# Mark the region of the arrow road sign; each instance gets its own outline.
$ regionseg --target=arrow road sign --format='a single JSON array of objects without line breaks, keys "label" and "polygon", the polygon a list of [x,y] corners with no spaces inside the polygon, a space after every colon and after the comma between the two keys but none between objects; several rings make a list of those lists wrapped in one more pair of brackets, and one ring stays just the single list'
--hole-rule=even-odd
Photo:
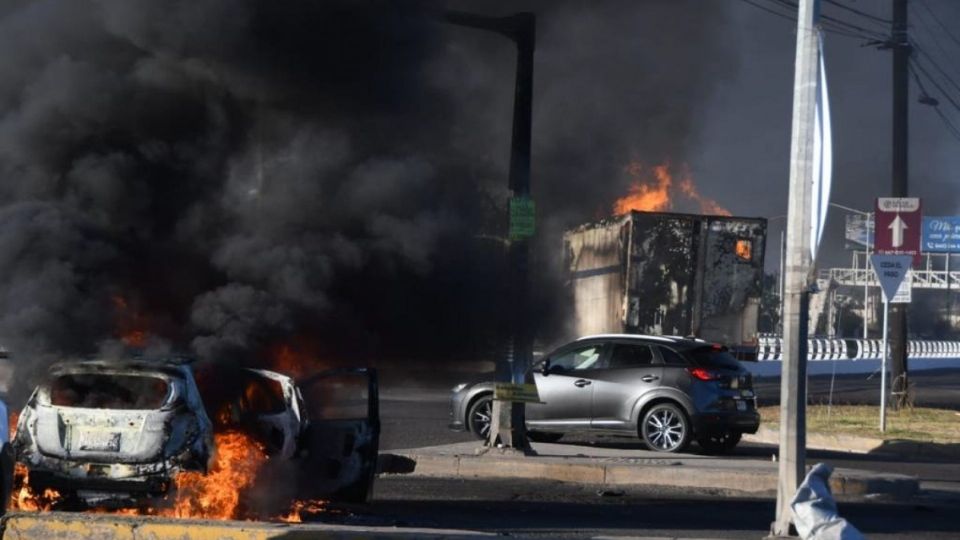
[{"label": "arrow road sign", "polygon": [[901,248],[904,243],[904,230],[909,228],[901,218],[898,213],[893,221],[888,227],[892,231],[891,235],[892,239],[891,246],[894,248]]},{"label": "arrow road sign", "polygon": [[885,297],[888,302],[893,300],[902,282],[910,269],[912,261],[912,255],[895,255],[875,254],[871,256],[871,261],[875,272],[879,281]]},{"label": "arrow road sign", "polygon": [[921,202],[919,198],[878,198],[876,201],[874,247],[876,253],[882,254],[909,255],[913,256],[914,264],[919,263],[920,252],[921,224]]}]

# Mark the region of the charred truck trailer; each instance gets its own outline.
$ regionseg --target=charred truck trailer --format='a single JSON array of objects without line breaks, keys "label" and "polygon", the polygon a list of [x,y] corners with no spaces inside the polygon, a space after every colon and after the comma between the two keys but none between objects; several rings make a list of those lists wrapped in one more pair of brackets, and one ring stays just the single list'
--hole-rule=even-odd
[{"label": "charred truck trailer", "polygon": [[629,333],[692,336],[727,345],[736,350],[752,350],[756,344],[766,231],[766,219],[633,211],[613,218],[580,226],[564,234],[566,260],[575,308],[575,330],[578,335],[605,333]]}]

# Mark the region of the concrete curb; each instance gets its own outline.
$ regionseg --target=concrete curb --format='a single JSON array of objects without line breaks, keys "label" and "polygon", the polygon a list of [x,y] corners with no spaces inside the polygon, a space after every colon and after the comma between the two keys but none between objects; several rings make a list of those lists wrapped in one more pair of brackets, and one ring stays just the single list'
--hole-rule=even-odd
[{"label": "concrete curb", "polygon": [[2,539],[7,540],[35,540],[39,539],[86,540],[93,538],[100,540],[281,540],[334,539],[404,539],[453,540],[482,538],[497,535],[490,533],[450,530],[386,527],[348,526],[316,524],[294,524],[196,520],[148,517],[132,517],[115,515],[56,512],[31,513],[23,512],[6,515],[2,520]]},{"label": "concrete curb", "polygon": [[[550,457],[519,457],[489,453],[483,456],[460,454],[405,453],[381,455],[381,473],[411,474],[420,476],[468,478],[532,478],[586,484],[626,486],[669,486],[693,490],[716,489],[728,490],[758,495],[769,495],[775,493],[777,485],[777,468],[775,463],[764,463],[758,467],[739,467],[734,463],[729,466],[705,466],[668,459],[621,459]],[[831,488],[836,495],[862,496],[868,494],[879,494],[902,499],[912,497],[919,489],[918,479],[910,476],[891,474],[878,474],[848,469],[836,469],[831,477]]]},{"label": "concrete curb", "polygon": [[[960,444],[946,444],[930,443],[907,440],[889,440],[858,436],[807,432],[807,449],[813,449],[862,454],[873,454],[901,458],[907,460],[920,460],[925,459],[943,461],[960,461]],[[756,434],[742,436],[743,440],[755,443],[779,445],[779,431],[762,425]]]}]

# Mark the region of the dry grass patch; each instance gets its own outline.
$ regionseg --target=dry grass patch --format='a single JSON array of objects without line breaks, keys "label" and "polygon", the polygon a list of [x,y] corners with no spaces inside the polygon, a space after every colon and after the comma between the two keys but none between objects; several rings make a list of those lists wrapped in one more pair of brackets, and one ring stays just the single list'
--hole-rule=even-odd
[{"label": "dry grass patch", "polygon": [[[827,405],[807,405],[807,432],[835,434],[844,434],[893,440],[900,439],[950,444],[960,442],[960,412],[950,410],[912,407],[897,411],[887,409],[887,429],[885,433],[879,432],[879,406],[834,406],[828,411]],[[776,429],[779,424],[779,405],[759,408],[762,420],[762,425]]]}]

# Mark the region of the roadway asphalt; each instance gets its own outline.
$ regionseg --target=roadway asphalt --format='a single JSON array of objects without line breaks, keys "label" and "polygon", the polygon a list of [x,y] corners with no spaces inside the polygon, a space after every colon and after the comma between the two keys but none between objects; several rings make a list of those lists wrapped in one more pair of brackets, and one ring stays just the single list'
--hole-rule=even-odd
[{"label": "roadway asphalt", "polygon": [[[381,452],[470,441],[475,440],[470,434],[452,432],[447,429],[449,418],[448,391],[457,381],[456,376],[431,383],[405,381],[397,384],[388,376],[383,381],[381,415],[382,426]],[[917,461],[911,462],[890,457],[810,450],[807,458],[809,463],[824,461],[838,467],[914,475],[920,479],[922,489],[960,495],[960,467],[950,463]],[[938,370],[913,373],[912,378],[916,391],[916,403],[960,410],[960,370]],[[879,381],[862,374],[838,376],[834,382],[833,403],[875,403],[874,394],[879,391]],[[576,445],[644,449],[636,439],[607,436],[599,437],[564,437],[563,443]],[[773,446],[742,443],[728,459],[772,459],[777,450]],[[758,381],[756,386],[761,402],[772,404],[779,401],[779,378],[768,377]],[[817,376],[810,379],[809,395],[812,402],[826,402],[829,396],[830,376]]]}]

